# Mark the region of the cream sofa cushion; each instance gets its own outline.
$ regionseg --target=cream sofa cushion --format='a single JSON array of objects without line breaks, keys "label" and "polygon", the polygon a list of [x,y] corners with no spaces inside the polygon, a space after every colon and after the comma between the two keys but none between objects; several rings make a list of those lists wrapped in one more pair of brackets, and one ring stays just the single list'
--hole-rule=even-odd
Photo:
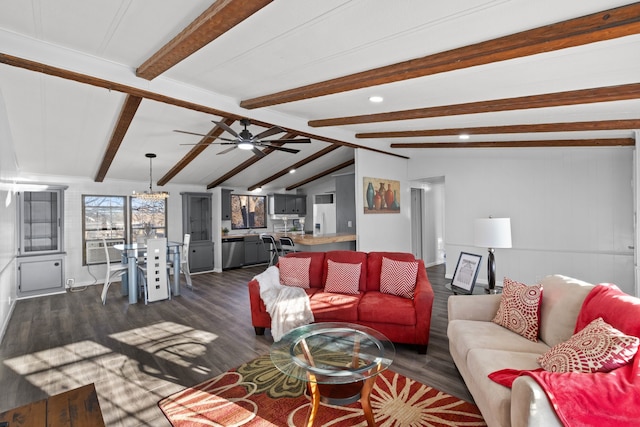
[{"label": "cream sofa cushion", "polygon": [[551,347],[567,340],[573,335],[577,317],[583,302],[589,292],[593,289],[594,285],[574,278],[560,275],[551,275],[545,277],[540,283],[543,285],[539,335],[542,341]]}]

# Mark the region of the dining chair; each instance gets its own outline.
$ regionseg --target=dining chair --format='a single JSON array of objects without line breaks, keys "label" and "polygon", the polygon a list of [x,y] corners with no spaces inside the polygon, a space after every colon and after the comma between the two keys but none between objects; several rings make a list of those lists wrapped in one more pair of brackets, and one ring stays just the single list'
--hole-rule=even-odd
[{"label": "dining chair", "polygon": [[264,245],[270,245],[268,250],[270,254],[269,266],[275,265],[280,255],[279,248],[274,236],[270,235],[271,234],[261,233],[260,237]]},{"label": "dining chair", "polygon": [[146,262],[138,268],[143,272],[143,286],[145,303],[163,300],[167,299],[171,299],[171,294],[168,277],[167,262],[167,238],[155,238],[153,239],[147,239],[146,256]]},{"label": "dining chair", "polygon": [[128,268],[127,264],[123,264],[122,262],[116,263],[111,263],[110,256],[107,244],[105,239],[103,237],[102,244],[105,252],[106,268],[106,274],[102,292],[101,295],[101,299],[104,306],[106,304],[106,300],[108,289],[112,282],[112,279],[119,277],[126,273]]},{"label": "dining chair", "polygon": [[296,249],[292,238],[287,236],[284,236],[279,238],[280,244],[280,248],[282,255],[285,255],[289,253],[296,252]]},{"label": "dining chair", "polygon": [[[189,259],[190,234],[184,234],[183,243],[180,254],[180,272],[185,276],[185,280],[187,287],[193,290],[193,286],[192,281],[190,274]],[[168,264],[170,272],[173,273],[174,271],[173,266],[173,262],[170,260],[168,260]]]}]

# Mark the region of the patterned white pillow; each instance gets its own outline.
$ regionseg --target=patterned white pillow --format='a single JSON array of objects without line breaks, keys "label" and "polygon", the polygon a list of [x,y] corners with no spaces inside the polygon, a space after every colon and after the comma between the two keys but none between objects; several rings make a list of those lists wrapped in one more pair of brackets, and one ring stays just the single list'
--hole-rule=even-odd
[{"label": "patterned white pillow", "polygon": [[382,261],[380,283],[380,292],[400,296],[406,298],[413,299],[414,294],[419,263],[416,261],[410,262],[402,261],[398,261],[383,257]]},{"label": "patterned white pillow", "polygon": [[639,338],[626,335],[605,322],[602,318],[598,318],[589,323],[586,327],[566,341],[555,346],[537,359],[543,369],[553,372],[579,372],[583,373],[604,372],[610,371],[626,364],[635,356],[640,342]]},{"label": "patterned white pillow", "polygon": [[324,292],[350,294],[359,294],[359,283],[362,263],[355,264],[347,263],[341,263],[328,260],[327,277]]},{"label": "patterned white pillow", "polygon": [[280,283],[283,285],[298,287],[307,289],[310,288],[310,278],[309,274],[311,258],[305,257],[281,257],[278,263],[280,274]]},{"label": "patterned white pillow", "polygon": [[505,277],[503,283],[504,285],[500,305],[493,322],[498,324],[536,343],[540,324],[540,306],[542,298],[542,285],[540,284],[529,286],[512,280]]}]

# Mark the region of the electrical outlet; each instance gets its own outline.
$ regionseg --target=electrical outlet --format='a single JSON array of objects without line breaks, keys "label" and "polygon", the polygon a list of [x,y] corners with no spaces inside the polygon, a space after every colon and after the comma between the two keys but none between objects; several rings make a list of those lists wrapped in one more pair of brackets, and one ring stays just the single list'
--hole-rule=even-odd
[{"label": "electrical outlet", "polygon": [[67,287],[70,288],[74,287],[75,281],[76,280],[72,278],[68,278],[66,282]]}]

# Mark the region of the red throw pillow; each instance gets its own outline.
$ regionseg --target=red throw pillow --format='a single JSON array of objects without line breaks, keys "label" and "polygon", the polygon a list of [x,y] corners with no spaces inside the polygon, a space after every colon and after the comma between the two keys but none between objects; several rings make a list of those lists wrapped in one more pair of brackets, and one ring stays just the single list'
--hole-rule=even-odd
[{"label": "red throw pillow", "polygon": [[349,294],[359,294],[359,282],[362,263],[355,264],[347,263],[341,263],[328,260],[327,273],[327,277],[325,287],[325,292]]},{"label": "red throw pillow", "polygon": [[568,340],[553,347],[543,355],[539,357],[538,361],[544,370],[555,372],[579,372],[583,373],[606,372],[610,371],[626,364],[633,358],[638,350],[640,340],[636,337],[626,335],[605,322],[602,318],[597,318]]},{"label": "red throw pillow", "polygon": [[537,342],[538,330],[539,330],[540,306],[542,298],[542,284],[530,286],[505,278],[503,283],[504,285],[500,305],[493,322],[498,324],[532,341]]},{"label": "red throw pillow", "polygon": [[408,262],[398,261],[383,257],[382,262],[380,281],[380,291],[383,293],[399,296],[406,298],[413,299],[416,284],[416,280],[418,269],[418,261]]},{"label": "red throw pillow", "polygon": [[297,258],[281,257],[278,264],[280,273],[280,283],[283,285],[298,287],[307,289],[310,288],[310,278],[309,274],[311,258]]}]

